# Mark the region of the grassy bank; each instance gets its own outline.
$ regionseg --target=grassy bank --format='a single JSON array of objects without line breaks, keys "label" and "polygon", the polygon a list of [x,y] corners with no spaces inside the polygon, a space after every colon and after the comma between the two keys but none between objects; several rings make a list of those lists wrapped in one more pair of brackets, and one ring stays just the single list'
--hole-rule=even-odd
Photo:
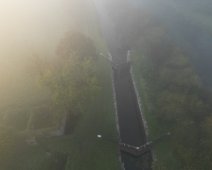
[{"label": "grassy bank", "polygon": [[[146,61],[146,57],[141,54],[143,53],[135,53],[137,52],[133,53],[131,57],[133,69],[133,73],[135,77],[136,84],[141,98],[142,110],[145,116],[145,118],[147,122],[149,133],[149,140],[153,140],[168,132],[169,131],[168,126],[165,125],[160,123],[157,118],[156,114],[154,111],[154,106],[151,100],[153,98],[157,96],[153,93],[153,90],[147,83],[143,77],[142,74],[145,74],[145,72],[141,72],[145,70],[151,65],[148,65],[148,61]],[[172,147],[169,139],[168,138],[164,138],[159,142],[154,145],[153,150],[155,160],[154,163],[155,170],[163,170],[170,169],[174,170],[177,169],[177,163],[178,163],[175,159],[172,154]]]},{"label": "grassy bank", "polygon": [[[12,166],[11,164],[11,169],[30,170],[53,170],[58,168],[58,164],[66,162],[65,170],[116,170],[120,169],[118,158],[117,136],[116,131],[114,110],[112,100],[111,73],[111,69],[109,64],[104,58],[100,58],[98,64],[99,77],[101,76],[100,86],[101,88],[97,97],[92,100],[87,102],[83,107],[84,111],[74,130],[72,134],[65,136],[61,137],[57,137],[41,138],[36,140],[38,141],[37,145],[31,146],[27,146],[23,147],[21,154],[17,157],[15,157]],[[97,139],[97,134],[100,134],[104,137],[101,139]],[[67,156],[67,159],[63,158]]]}]

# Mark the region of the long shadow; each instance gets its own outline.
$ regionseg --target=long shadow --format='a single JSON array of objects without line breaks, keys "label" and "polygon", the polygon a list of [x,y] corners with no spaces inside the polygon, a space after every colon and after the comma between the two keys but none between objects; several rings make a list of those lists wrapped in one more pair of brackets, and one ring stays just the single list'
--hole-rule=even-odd
[{"label": "long shadow", "polygon": [[[113,66],[114,82],[116,94],[118,117],[119,122],[120,138],[121,142],[132,145],[136,146],[140,146],[146,143],[147,141],[143,123],[138,103],[132,79],[130,72],[130,65],[127,61],[126,56],[127,52],[123,52],[123,49],[120,53],[118,52],[112,54],[114,67]],[[121,153],[122,160],[124,164],[125,170],[150,170],[151,166],[152,158],[151,153],[148,153],[137,158],[125,153]]]}]

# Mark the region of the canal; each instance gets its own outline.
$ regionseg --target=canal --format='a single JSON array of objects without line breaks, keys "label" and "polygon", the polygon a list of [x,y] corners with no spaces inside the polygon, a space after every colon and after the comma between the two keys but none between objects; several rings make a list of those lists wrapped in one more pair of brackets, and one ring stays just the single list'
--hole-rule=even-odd
[{"label": "canal", "polygon": [[[130,65],[127,61],[127,51],[119,49],[112,52],[111,53],[113,57],[113,67],[114,87],[116,95],[117,111],[118,120],[119,126],[120,140],[121,142],[135,146],[139,146],[144,145],[147,141],[141,113],[137,99],[133,82],[130,72]],[[121,152],[121,158],[124,165],[125,170],[151,170],[152,157],[151,153],[147,153],[139,157],[134,157],[128,154]]]}]

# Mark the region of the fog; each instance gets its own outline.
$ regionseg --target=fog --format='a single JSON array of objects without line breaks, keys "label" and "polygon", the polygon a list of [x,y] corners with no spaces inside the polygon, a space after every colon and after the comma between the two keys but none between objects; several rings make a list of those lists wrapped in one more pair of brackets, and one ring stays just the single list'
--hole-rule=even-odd
[{"label": "fog", "polygon": [[[118,57],[126,61],[127,50],[131,50],[131,59],[132,73],[135,77],[140,93],[143,113],[149,127],[150,139],[155,135],[158,136],[170,129],[172,138],[163,140],[162,145],[153,146],[154,157],[157,159],[153,164],[153,169],[211,169],[212,166],[210,162],[211,154],[211,145],[212,111],[211,104],[212,100],[211,96],[212,82],[211,74],[212,70],[212,50],[211,46],[212,42],[212,12],[211,14],[212,1],[208,0],[139,0],[104,0],[100,1],[96,0],[96,4],[101,20],[104,36],[107,41],[109,48],[114,60]],[[126,133],[132,126],[127,124],[125,128],[120,134]],[[132,167],[126,163],[126,169],[137,169]],[[120,84],[127,87],[127,81]],[[125,102],[125,106],[131,102]],[[124,110],[120,113],[124,116]],[[115,73],[118,69],[114,67]],[[117,62],[120,67],[123,65]],[[127,162],[127,158],[122,159]],[[121,75],[127,77],[126,74]],[[129,117],[133,115],[132,112]],[[142,166],[143,169],[147,169]]]},{"label": "fog", "polygon": [[[84,169],[93,170],[98,169],[120,169],[121,163],[127,170],[148,169],[165,169],[169,170],[188,169],[212,169],[211,159],[212,155],[212,114],[212,74],[212,23],[211,0],[65,0],[0,0],[0,145],[0,169],[46,169],[75,169],[79,170]],[[120,160],[120,154],[122,158],[120,165]],[[152,155],[154,160],[152,165]]]},{"label": "fog", "polygon": [[[136,42],[138,45],[138,38],[143,39],[144,35],[143,35],[145,28],[150,29],[155,25],[162,27],[165,31],[166,37],[186,52],[190,57],[199,74],[207,86],[211,86],[212,82],[210,77],[211,67],[210,63],[212,62],[211,51],[210,45],[212,41],[211,32],[212,25],[211,24],[211,1],[207,0],[201,1],[196,1],[189,0],[185,1],[167,0],[158,0],[154,1],[142,0],[128,0],[122,1],[102,0],[100,1],[96,0],[96,5],[100,15],[104,34],[106,39],[110,42],[109,45],[114,46],[127,46],[128,49],[135,46]],[[153,34],[156,31],[152,31]]]},{"label": "fog", "polygon": [[0,31],[0,104],[1,107],[13,104],[21,101],[25,102],[30,100],[30,98],[37,97],[35,94],[40,90],[35,81],[34,77],[32,76],[30,68],[33,64],[33,57],[37,56],[43,58],[50,58],[55,56],[55,52],[60,39],[64,37],[64,34],[73,30],[77,30],[80,22],[81,13],[79,9],[82,7],[81,1],[53,0],[4,0],[0,2],[0,20],[1,24]]},{"label": "fog", "polygon": [[[83,30],[89,29],[83,27],[81,22],[86,22],[81,18],[85,17],[86,13],[85,3],[91,3],[87,1],[73,0],[69,1],[65,0],[6,0],[0,2],[0,20],[1,22],[0,33],[0,97],[1,105],[13,99],[13,94],[26,95],[22,92],[27,91],[25,85],[31,83],[28,87],[36,83],[31,76],[29,66],[34,56],[38,56],[42,58],[49,58],[54,57],[57,46],[62,37],[67,33],[73,30]],[[147,17],[151,15],[155,18],[156,22],[161,24],[166,28],[168,36],[177,43],[189,53],[196,66],[204,80],[208,85],[212,82],[207,76],[211,70],[210,64],[211,60],[211,48],[207,48],[211,45],[211,23],[208,21],[211,14],[209,6],[212,2],[208,1],[174,1],[162,0],[152,1],[142,0],[124,1],[120,4],[119,1],[94,0],[102,30],[105,39],[109,42],[108,45],[120,47],[124,45],[128,48],[134,45],[135,41],[129,39],[135,39],[133,34],[134,30],[139,29],[144,25],[146,21],[140,17],[144,14],[148,13]],[[127,6],[140,12],[140,14],[136,14],[136,18],[129,19],[131,15],[129,8],[124,8]],[[123,23],[120,19],[126,18]],[[26,96],[33,96],[31,93]],[[195,37],[196,41],[192,41]],[[129,40],[131,42],[125,43]]]}]

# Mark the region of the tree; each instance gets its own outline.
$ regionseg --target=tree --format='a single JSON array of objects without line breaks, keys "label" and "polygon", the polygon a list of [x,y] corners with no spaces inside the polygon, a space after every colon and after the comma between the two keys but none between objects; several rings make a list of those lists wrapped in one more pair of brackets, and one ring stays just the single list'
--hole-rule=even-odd
[{"label": "tree", "polygon": [[73,115],[79,113],[82,108],[82,105],[93,97],[98,90],[98,80],[96,74],[96,64],[97,56],[95,47],[92,42],[89,38],[80,33],[75,33],[65,37],[60,43],[57,51],[58,57],[53,61],[49,62],[43,70],[41,76],[41,83],[47,87],[51,92],[52,98],[55,105],[63,111]]}]

